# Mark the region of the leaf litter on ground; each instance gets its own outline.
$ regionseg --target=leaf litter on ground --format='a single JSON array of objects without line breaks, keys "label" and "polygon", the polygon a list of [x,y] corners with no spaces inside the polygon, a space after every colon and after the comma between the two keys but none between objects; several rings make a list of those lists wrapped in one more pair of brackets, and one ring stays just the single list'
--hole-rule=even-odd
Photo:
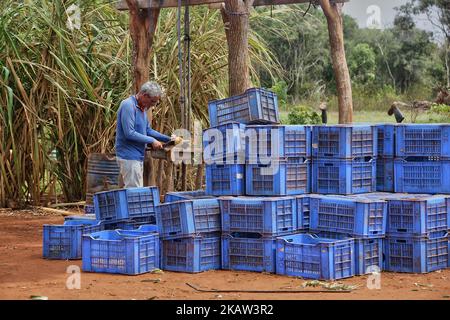
[{"label": "leaf litter on ground", "polygon": [[321,287],[326,289],[335,291],[350,290],[354,290],[358,288],[360,286],[356,285],[347,285],[340,282],[327,282],[316,280],[310,280],[312,281],[307,281],[302,284],[302,288],[309,287]]},{"label": "leaf litter on ground", "polygon": [[163,274],[164,273],[163,270],[159,269],[155,269],[150,272],[153,274]]}]

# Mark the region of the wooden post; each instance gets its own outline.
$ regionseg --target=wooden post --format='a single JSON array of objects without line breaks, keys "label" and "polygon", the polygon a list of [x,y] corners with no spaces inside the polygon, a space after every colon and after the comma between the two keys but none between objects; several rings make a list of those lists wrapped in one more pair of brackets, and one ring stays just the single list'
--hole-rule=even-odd
[{"label": "wooden post", "polygon": [[133,86],[134,92],[138,92],[142,84],[149,80],[149,71],[151,50],[160,10],[159,8],[139,9],[138,2],[137,0],[126,0],[129,9],[130,17],[130,32],[133,43]]},{"label": "wooden post", "polygon": [[[161,9],[157,8],[140,9],[139,4],[137,0],[125,0],[128,6],[130,17],[130,32],[133,43],[133,90],[135,93],[139,92],[140,88],[149,78],[150,61],[152,45],[159,15]],[[152,160],[148,152],[145,153],[144,168],[144,186],[153,185],[155,181],[152,169]],[[153,120],[151,112],[148,112],[149,121]]]},{"label": "wooden post", "polygon": [[242,1],[244,0],[227,0],[221,9],[222,18],[225,26],[225,31],[228,44],[228,59],[229,81],[229,95],[232,96],[241,94],[251,87],[249,71],[248,30],[249,32],[249,16],[254,0]]},{"label": "wooden post", "polygon": [[332,62],[333,66],[337,89],[339,110],[339,123],[353,123],[353,110],[352,93],[351,80],[346,59],[344,43],[342,11],[343,3],[330,3],[330,0],[320,0],[320,4],[323,10],[327,20],[330,41]]}]

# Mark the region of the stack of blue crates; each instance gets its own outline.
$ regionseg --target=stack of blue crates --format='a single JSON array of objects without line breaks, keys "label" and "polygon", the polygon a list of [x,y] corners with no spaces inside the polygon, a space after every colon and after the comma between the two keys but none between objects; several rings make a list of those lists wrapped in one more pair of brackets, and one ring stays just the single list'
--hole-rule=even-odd
[{"label": "stack of blue crates", "polygon": [[208,195],[219,196],[227,195],[234,196],[245,195],[245,131],[246,125],[241,123],[232,122],[213,127],[205,130],[203,135],[204,155],[204,160],[206,163],[206,192]]},{"label": "stack of blue crates", "polygon": [[376,190],[380,192],[394,192],[394,168],[395,146],[395,136],[396,124],[380,124],[376,125],[377,131],[378,142],[377,153],[377,161],[376,166],[377,170],[376,179]]},{"label": "stack of blue crates", "polygon": [[442,194],[450,194],[450,124],[409,124],[407,125],[397,125],[395,135],[395,155],[394,168],[395,176],[394,183],[395,192]]},{"label": "stack of blue crates", "polygon": [[127,230],[132,230],[138,228],[143,225],[154,225],[156,222],[155,211],[160,202],[160,197],[158,188],[154,187],[147,187],[143,188],[132,188],[101,192],[94,195],[94,202],[95,214],[86,214],[82,216],[67,216],[63,225],[44,225],[43,230],[43,257],[47,259],[56,259],[65,260],[82,258],[82,236],[95,232],[118,229]]},{"label": "stack of blue crates", "polygon": [[310,225],[310,232],[314,233],[321,237],[336,239],[354,239],[354,259],[355,267],[354,271],[356,275],[361,275],[382,270],[382,246],[386,231],[387,213],[387,202],[380,199],[374,199],[352,196],[337,196],[315,195],[310,197],[310,208],[311,212]]},{"label": "stack of blue crates", "polygon": [[218,198],[204,198],[204,194],[186,193],[172,193],[166,202],[157,207],[157,224],[159,228],[161,241],[161,266],[163,270],[195,273],[204,271],[221,269],[221,217]]},{"label": "stack of blue crates", "polygon": [[276,270],[276,237],[291,234],[297,231],[298,224],[297,220],[296,199],[289,196],[287,197],[221,197],[219,201],[222,215],[222,268],[228,270],[237,270],[263,272],[270,272],[274,273]]},{"label": "stack of blue crates", "polygon": [[305,194],[310,192],[311,148],[311,127],[307,126],[293,125],[286,126],[282,125],[252,125],[246,127],[246,152],[247,156],[246,173],[245,179],[246,183],[246,194],[253,196],[280,196]]},{"label": "stack of blue crates", "polygon": [[448,231],[450,224],[450,198],[446,196],[428,196],[406,195],[400,196],[392,196],[387,199],[388,205],[387,234],[384,247],[385,267],[386,271],[398,272],[425,273],[446,268],[449,266],[449,242]]},{"label": "stack of blue crates", "polygon": [[376,167],[377,145],[377,132],[376,127],[369,125],[337,125],[333,126],[314,126],[312,132],[312,192],[322,194],[341,194],[343,195],[372,192],[376,191]]}]

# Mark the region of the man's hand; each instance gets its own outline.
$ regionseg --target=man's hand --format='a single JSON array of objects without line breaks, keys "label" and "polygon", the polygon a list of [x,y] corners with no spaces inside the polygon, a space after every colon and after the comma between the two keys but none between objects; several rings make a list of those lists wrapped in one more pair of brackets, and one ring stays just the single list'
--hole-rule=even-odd
[{"label": "man's hand", "polygon": [[152,143],[152,147],[154,150],[158,150],[163,148],[163,146],[159,141],[155,141]]}]

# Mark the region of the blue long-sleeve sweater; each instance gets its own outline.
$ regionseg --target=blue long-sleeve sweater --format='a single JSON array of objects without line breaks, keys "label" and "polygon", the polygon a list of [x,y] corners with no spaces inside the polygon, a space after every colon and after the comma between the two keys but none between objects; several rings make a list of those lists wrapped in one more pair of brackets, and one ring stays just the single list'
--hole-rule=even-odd
[{"label": "blue long-sleeve sweater", "polygon": [[115,147],[117,156],[122,159],[143,161],[146,144],[150,144],[157,140],[163,142],[168,142],[171,138],[152,129],[148,121],[146,113],[139,109],[137,103],[135,96],[131,96],[121,102],[118,112],[117,120],[116,141]]}]

